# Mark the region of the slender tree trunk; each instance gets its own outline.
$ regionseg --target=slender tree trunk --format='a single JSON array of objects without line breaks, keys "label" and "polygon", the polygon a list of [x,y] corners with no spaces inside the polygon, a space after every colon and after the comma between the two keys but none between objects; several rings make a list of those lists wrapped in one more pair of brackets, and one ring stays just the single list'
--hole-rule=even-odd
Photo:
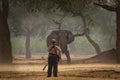
[{"label": "slender tree trunk", "polygon": [[89,42],[94,48],[97,54],[101,53],[101,50],[98,44],[93,40],[92,39],[89,35],[89,30],[87,28],[86,20],[82,13],[80,14],[83,21],[84,27],[84,34],[85,36]]},{"label": "slender tree trunk", "polygon": [[85,35],[87,39],[92,45],[95,49],[96,53],[99,54],[101,53],[101,50],[98,44],[93,41],[89,35]]},{"label": "slender tree trunk", "polygon": [[120,6],[117,8],[116,15],[117,28],[116,31],[117,29],[117,33],[116,46],[117,58],[118,63],[120,63]]},{"label": "slender tree trunk", "polygon": [[28,32],[26,35],[26,57],[27,59],[31,58],[30,45],[30,34]]},{"label": "slender tree trunk", "polygon": [[8,14],[8,4],[9,4],[8,0],[2,0],[2,10],[0,10],[0,63],[12,63],[12,55],[11,46],[10,37],[10,33],[7,20]]}]

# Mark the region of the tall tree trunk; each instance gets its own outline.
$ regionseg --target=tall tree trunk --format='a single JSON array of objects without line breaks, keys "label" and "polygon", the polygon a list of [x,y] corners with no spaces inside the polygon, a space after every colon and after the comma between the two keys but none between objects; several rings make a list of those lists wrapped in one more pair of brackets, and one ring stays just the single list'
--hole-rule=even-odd
[{"label": "tall tree trunk", "polygon": [[86,35],[85,36],[90,44],[93,46],[97,54],[101,53],[101,50],[98,44],[91,38],[87,32],[86,33],[78,34],[74,34],[74,37],[82,36]]},{"label": "tall tree trunk", "polygon": [[30,45],[30,34],[29,31],[26,35],[26,57],[27,59],[31,58]]},{"label": "tall tree trunk", "polygon": [[118,9],[117,7],[116,16],[117,27],[116,31],[117,29],[117,33],[116,46],[117,58],[118,63],[120,63],[120,3]]},{"label": "tall tree trunk", "polygon": [[110,11],[114,11],[116,14],[116,21],[117,27],[116,31],[117,35],[116,44],[116,52],[117,56],[116,54],[117,58],[117,62],[120,63],[120,0],[116,0],[117,2],[116,6],[118,7],[116,7],[107,5],[103,5],[96,3],[94,4],[97,5],[105,9]]},{"label": "tall tree trunk", "polygon": [[7,0],[2,0],[2,10],[0,10],[0,63],[12,63],[12,53],[11,46],[10,37],[10,33],[7,20],[8,14],[8,7],[9,1]]},{"label": "tall tree trunk", "polygon": [[87,39],[92,45],[95,49],[96,53],[99,54],[101,53],[101,50],[98,44],[93,41],[89,35],[85,35]]},{"label": "tall tree trunk", "polygon": [[80,15],[83,21],[84,27],[84,34],[87,39],[89,42],[94,48],[97,54],[101,53],[101,50],[98,44],[93,40],[92,39],[89,35],[89,31],[87,27],[86,20],[82,13]]}]

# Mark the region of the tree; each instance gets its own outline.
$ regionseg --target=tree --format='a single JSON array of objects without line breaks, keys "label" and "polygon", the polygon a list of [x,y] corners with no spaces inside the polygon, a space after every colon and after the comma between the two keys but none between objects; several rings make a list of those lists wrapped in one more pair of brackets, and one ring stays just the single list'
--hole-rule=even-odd
[{"label": "tree", "polygon": [[120,63],[120,0],[114,0],[115,5],[114,5],[103,4],[95,3],[95,5],[99,6],[107,10],[112,11],[116,13],[116,21],[117,27],[116,31],[117,33],[116,46],[117,62]]},{"label": "tree", "polygon": [[59,21],[53,19],[53,21],[57,26],[58,24],[58,30],[61,30],[62,25],[61,27],[62,22],[66,16],[65,12],[64,14],[60,19]]},{"label": "tree", "polygon": [[[12,49],[10,39],[10,33],[8,24],[7,19],[8,17],[9,3],[13,4],[14,5],[21,5],[21,4],[26,6],[29,11],[33,11],[37,8],[41,8],[39,7],[38,7],[43,0],[10,0],[10,3],[9,1],[9,0],[0,0],[0,2],[2,5],[0,9],[0,38],[1,36],[0,41],[0,63],[12,63],[12,51],[11,47]],[[33,8],[30,6],[35,6]],[[51,0],[46,0],[49,1]]]},{"label": "tree", "polygon": [[12,61],[12,53],[11,46],[10,37],[10,33],[7,20],[8,16],[9,4],[9,0],[2,0],[2,9],[0,9],[0,63],[11,63]]},{"label": "tree", "polygon": [[1,2],[2,6],[0,6],[0,37],[3,37],[1,38],[0,39],[0,63],[12,63],[12,52],[11,47],[12,49],[10,39],[10,33],[8,24],[7,19],[8,17],[9,3],[10,5],[15,7],[16,5],[21,6],[21,5],[25,7],[26,8],[28,12],[35,12],[39,10],[39,11],[41,10],[45,10],[47,11],[54,6],[55,6],[53,2],[49,0],[9,0],[11,1],[7,0],[0,0],[0,4]]},{"label": "tree", "polygon": [[[39,17],[35,17],[35,14],[33,14],[26,12],[25,15],[21,21],[22,21],[21,25],[21,29],[22,31],[20,32],[24,33],[21,35],[24,35],[26,38],[25,49],[26,47],[26,58],[31,58],[31,54],[30,45],[30,37],[34,35],[35,33],[36,35],[40,33],[43,34],[41,33],[43,30],[45,35],[46,31],[44,30],[45,26],[42,24],[45,24],[44,21],[45,18],[43,17],[44,18],[40,18],[43,20],[39,20]],[[39,29],[43,28],[42,29],[42,30]]]},{"label": "tree", "polygon": [[[85,18],[86,20],[85,13],[86,15],[86,10],[91,9],[93,9],[93,5],[90,5],[96,0],[10,0],[10,3],[9,0],[1,0],[2,4],[2,7],[0,11],[0,29],[1,27],[0,36],[1,37],[3,38],[0,38],[0,62],[12,62],[12,55],[10,39],[10,34],[8,25],[7,21],[9,4],[12,5],[17,6],[15,5],[21,6],[21,5],[25,7],[29,13],[30,12],[43,11],[46,13],[50,12],[49,13],[53,12],[57,9],[61,9],[62,11],[67,13],[74,14],[74,16],[78,16],[79,14],[83,20],[83,22],[85,26],[84,30],[86,34],[84,35],[87,35],[89,30],[88,30],[86,25],[86,21]],[[117,2],[115,7],[113,7],[106,5],[110,8],[106,8],[108,9],[116,12],[117,16],[117,26],[120,26],[120,22],[119,22],[120,17],[119,13],[120,15],[120,2],[119,0],[115,0],[115,2]],[[120,39],[119,35],[120,31],[119,27],[117,27],[117,43],[116,41],[117,45],[116,44],[117,48],[117,52],[118,56],[118,62],[120,59],[120,55],[118,54],[119,52],[120,45],[119,40]],[[103,4],[98,4],[98,5],[103,7]],[[105,0],[101,0],[99,1],[103,1]],[[105,6],[104,7],[105,9]]]},{"label": "tree", "polygon": [[55,1],[57,1],[55,2],[61,6],[58,6],[62,9],[61,10],[65,11],[67,13],[72,13],[73,15],[73,17],[78,16],[80,16],[82,18],[83,22],[83,28],[84,30],[82,34],[78,34],[74,36],[83,36],[84,33],[84,35],[94,48],[97,54],[101,53],[101,50],[99,46],[89,35],[89,28],[88,30],[87,26],[88,28],[87,23],[88,25],[86,17],[86,11],[87,13],[86,9],[90,9],[90,7],[92,11],[93,7],[93,4],[91,7],[92,0],[56,0],[58,1],[54,0]]}]

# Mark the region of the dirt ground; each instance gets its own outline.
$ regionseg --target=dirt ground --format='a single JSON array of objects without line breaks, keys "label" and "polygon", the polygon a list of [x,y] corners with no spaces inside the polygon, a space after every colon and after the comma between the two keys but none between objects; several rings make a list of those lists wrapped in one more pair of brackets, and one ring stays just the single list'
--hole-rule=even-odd
[{"label": "dirt ground", "polygon": [[[81,62],[81,58],[76,58],[75,60],[73,55],[72,62],[71,64],[67,64],[66,60],[63,58],[62,62],[59,63],[59,68],[58,77],[56,78],[53,77],[49,78],[45,77],[47,76],[47,67],[44,72],[43,70],[42,70],[45,64],[47,64],[47,62],[46,58],[42,59],[44,58],[38,59],[26,59],[18,58],[14,59],[13,64],[9,65],[0,65],[0,80],[120,80],[120,65],[118,64],[114,64],[98,63],[90,63],[82,64]],[[85,57],[87,58],[86,55]],[[82,57],[83,59],[83,56]],[[81,63],[78,63],[79,62]]]},{"label": "dirt ground", "polygon": [[42,71],[42,67],[43,69],[44,65],[37,65],[39,64],[35,65],[35,64],[33,65],[4,65],[0,66],[0,80],[120,80],[120,65],[114,64],[73,64],[65,65],[59,64],[59,71],[58,76],[59,74],[58,78],[53,78],[55,77],[49,78],[45,77],[47,76],[47,69],[44,71]]}]

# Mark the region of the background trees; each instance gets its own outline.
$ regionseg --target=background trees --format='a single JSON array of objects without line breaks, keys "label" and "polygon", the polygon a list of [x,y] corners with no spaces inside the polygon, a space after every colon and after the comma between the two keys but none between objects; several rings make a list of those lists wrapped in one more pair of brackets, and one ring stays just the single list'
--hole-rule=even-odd
[{"label": "background trees", "polygon": [[[4,55],[6,58],[0,61],[3,62],[3,60],[6,60],[12,62],[12,57],[10,39],[10,34],[9,29],[11,32],[11,36],[18,37],[23,35],[26,36],[26,41],[29,42],[25,44],[27,45],[30,46],[30,34],[33,38],[34,37],[36,36],[41,38],[41,39],[47,36],[47,33],[48,35],[50,31],[59,28],[54,23],[52,20],[53,19],[59,21],[59,20],[64,14],[67,15],[64,19],[61,26],[63,27],[60,29],[65,29],[70,30],[74,33],[76,34],[76,33],[80,34],[83,33],[88,41],[93,45],[97,53],[101,53],[100,52],[111,48],[115,48],[114,44],[115,40],[112,39],[114,39],[116,35],[115,32],[114,17],[115,15],[112,13],[107,12],[104,10],[94,5],[94,2],[101,3],[96,5],[102,6],[105,4],[114,2],[115,6],[119,4],[119,0],[10,0],[10,2],[7,1],[9,0],[1,0],[1,4],[3,4],[3,6],[1,6],[0,15],[1,15],[0,20],[0,25],[1,29],[0,34],[2,38],[0,38],[1,39],[0,43],[1,41],[0,47],[1,45],[1,51],[0,53],[1,57],[0,59],[2,59]],[[106,35],[110,36],[108,40],[108,36],[106,42],[111,42],[111,45],[114,47],[107,46],[106,48],[105,42],[101,42],[103,38],[107,37],[104,35]],[[10,28],[9,26],[8,28],[7,22],[8,10],[8,6],[10,9],[10,13],[8,19]],[[119,6],[117,6],[117,12],[116,10],[117,16],[117,21],[119,21]],[[118,52],[119,48],[119,37],[117,37],[117,53],[119,56]],[[78,43],[82,41],[83,36],[81,39],[76,39],[75,43],[78,42]],[[100,13],[99,15],[100,12],[107,16],[109,17],[104,18]],[[119,29],[117,29],[117,36],[119,36]],[[77,46],[76,47],[81,49],[83,47]],[[28,54],[29,53],[30,47],[27,50]],[[113,15],[113,17],[112,17],[107,15]],[[43,14],[42,16],[38,15],[39,14]],[[31,18],[31,13],[33,16]],[[38,16],[36,18],[35,20],[35,16]],[[109,20],[107,19],[106,21],[106,18],[109,18]],[[83,49],[86,48],[85,46]],[[9,3],[10,7],[8,5]],[[2,14],[3,12],[4,14],[4,15]],[[116,25],[119,26],[119,24]],[[83,40],[83,41],[87,42],[84,40]],[[38,24],[41,23],[43,24]],[[2,54],[4,53],[5,55]],[[33,21],[33,25],[32,23]],[[109,27],[109,31],[108,29]],[[3,46],[4,44],[4,48]]]},{"label": "background trees", "polygon": [[[101,2],[95,3],[95,5],[97,5],[107,10],[112,11],[116,13],[116,23],[117,27],[116,31],[117,35],[116,44],[116,48],[117,60],[119,64],[120,62],[120,41],[119,43],[120,39],[120,0],[108,0],[110,1],[107,0],[106,3],[104,2],[106,0],[104,0]],[[102,3],[102,4],[101,5],[101,3]],[[112,3],[113,3],[113,4],[112,5]]]}]

